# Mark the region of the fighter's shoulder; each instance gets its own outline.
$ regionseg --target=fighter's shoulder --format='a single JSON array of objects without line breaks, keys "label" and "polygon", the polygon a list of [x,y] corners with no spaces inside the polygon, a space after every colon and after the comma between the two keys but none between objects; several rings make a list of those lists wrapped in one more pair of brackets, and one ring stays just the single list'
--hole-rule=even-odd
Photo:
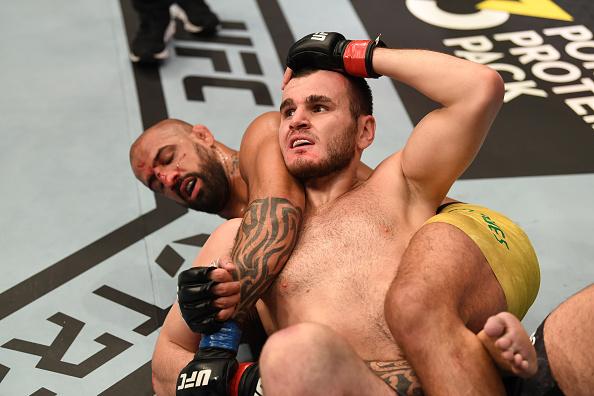
[{"label": "fighter's shoulder", "polygon": [[404,174],[402,168],[402,149],[385,158],[374,170],[369,178],[370,183],[390,183],[398,184],[405,181]]},{"label": "fighter's shoulder", "polygon": [[367,180],[364,184],[367,191],[380,195],[386,198],[385,202],[407,202],[411,197],[411,187],[408,182],[403,173],[401,163],[401,151],[398,151],[382,161],[373,171]]},{"label": "fighter's shoulder", "polygon": [[235,218],[226,221],[216,228],[211,234],[203,246],[198,256],[194,262],[194,266],[200,266],[209,265],[214,260],[224,253],[230,252],[233,246],[234,240],[243,218]]},{"label": "fighter's shoulder", "polygon": [[273,135],[277,135],[280,122],[280,113],[275,111],[270,111],[262,114],[255,118],[248,126],[243,136],[241,146],[249,145],[258,144]]},{"label": "fighter's shoulder", "polygon": [[211,234],[211,238],[213,237],[217,238],[227,236],[232,233],[234,237],[241,223],[242,218],[233,218],[224,222],[216,228],[214,232]]}]

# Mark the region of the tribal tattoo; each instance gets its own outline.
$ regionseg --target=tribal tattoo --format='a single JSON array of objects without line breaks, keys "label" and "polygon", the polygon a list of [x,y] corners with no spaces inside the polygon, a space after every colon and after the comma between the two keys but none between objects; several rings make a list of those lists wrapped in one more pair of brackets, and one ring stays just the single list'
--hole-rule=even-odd
[{"label": "tribal tattoo", "polygon": [[395,390],[398,396],[421,396],[424,394],[419,381],[416,375],[409,364],[405,361],[366,361],[367,366],[381,379],[388,385]]},{"label": "tribal tattoo", "polygon": [[302,218],[301,209],[293,205],[286,198],[268,197],[262,199],[254,200],[247,208],[236,239],[231,255],[232,260],[236,267],[235,280],[240,280],[240,302],[236,310],[235,319],[242,321],[247,312],[266,291],[284,266],[294,248],[298,235]]}]

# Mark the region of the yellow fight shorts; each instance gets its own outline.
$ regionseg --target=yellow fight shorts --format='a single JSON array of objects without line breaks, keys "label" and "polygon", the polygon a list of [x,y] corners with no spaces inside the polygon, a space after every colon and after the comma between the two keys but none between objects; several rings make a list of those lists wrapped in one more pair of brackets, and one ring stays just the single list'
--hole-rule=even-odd
[{"label": "yellow fight shorts", "polygon": [[534,250],[527,236],[520,227],[502,214],[480,206],[457,202],[442,206],[436,215],[427,220],[425,224],[439,222],[451,224],[467,234],[478,246],[486,258],[501,286],[507,301],[508,311],[522,319],[537,296],[540,283],[540,273],[538,261]]}]

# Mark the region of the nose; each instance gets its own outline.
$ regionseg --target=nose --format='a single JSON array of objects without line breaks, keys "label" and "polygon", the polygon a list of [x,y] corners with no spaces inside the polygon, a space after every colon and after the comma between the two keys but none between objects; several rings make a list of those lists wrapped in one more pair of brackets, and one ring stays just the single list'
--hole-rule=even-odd
[{"label": "nose", "polygon": [[294,112],[289,125],[290,129],[296,130],[308,128],[310,125],[310,121],[304,108],[297,108]]},{"label": "nose", "polygon": [[171,188],[176,183],[180,176],[179,170],[175,169],[167,169],[160,167],[156,167],[154,171],[157,178],[165,187]]}]

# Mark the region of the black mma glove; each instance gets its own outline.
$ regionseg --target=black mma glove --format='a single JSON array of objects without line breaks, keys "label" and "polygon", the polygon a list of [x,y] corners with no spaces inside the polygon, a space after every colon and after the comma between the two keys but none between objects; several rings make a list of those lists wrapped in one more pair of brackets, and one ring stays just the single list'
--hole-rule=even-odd
[{"label": "black mma glove", "polygon": [[176,387],[176,396],[228,396],[230,393],[230,382],[238,368],[238,364],[235,358],[237,352],[228,350],[216,348],[206,348],[198,351],[191,362],[181,370]]},{"label": "black mma glove", "polygon": [[183,318],[192,331],[197,333],[208,334],[214,333],[221,328],[222,322],[216,320],[215,316],[221,309],[211,306],[215,297],[211,290],[217,283],[209,279],[208,274],[217,267],[194,267],[180,273],[178,277],[178,304]]},{"label": "black mma glove", "polygon": [[238,364],[235,358],[235,352],[226,350],[213,348],[199,351],[194,358],[180,373],[176,386],[176,396],[258,396],[263,395],[259,372],[258,363],[250,362]]},{"label": "black mma glove", "polygon": [[230,396],[262,396],[263,392],[260,379],[258,363],[249,362],[247,363],[240,363],[237,371],[231,382]]},{"label": "black mma glove", "polygon": [[373,40],[346,40],[342,34],[334,32],[317,32],[308,35],[294,43],[289,49],[286,62],[288,67],[295,71],[305,68],[321,69],[345,72],[353,76],[377,78],[381,76],[374,72],[372,64],[373,50],[377,47],[386,47],[385,43],[379,39]]},{"label": "black mma glove", "polygon": [[176,396],[257,396],[262,394],[258,365],[253,363],[246,363],[238,364],[235,358],[238,350],[241,337],[241,330],[235,321],[230,320],[221,323],[222,327],[218,332],[208,335],[203,335],[198,350],[193,359],[180,373],[176,387]]}]

